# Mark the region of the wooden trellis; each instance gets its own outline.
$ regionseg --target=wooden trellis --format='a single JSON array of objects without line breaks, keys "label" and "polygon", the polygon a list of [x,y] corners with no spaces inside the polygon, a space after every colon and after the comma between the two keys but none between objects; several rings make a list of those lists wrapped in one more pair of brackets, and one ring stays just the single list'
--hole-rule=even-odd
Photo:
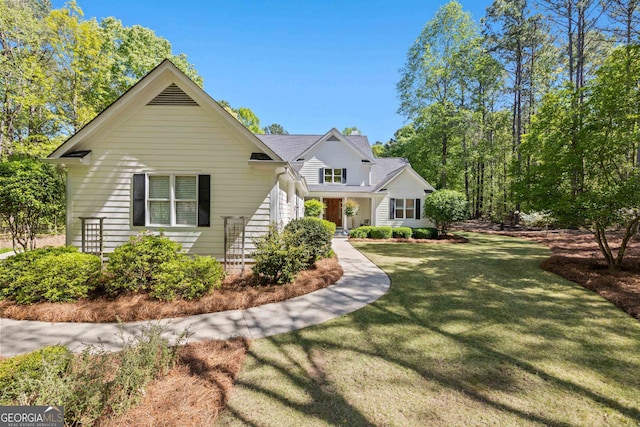
[{"label": "wooden trellis", "polygon": [[103,257],[104,239],[104,221],[105,217],[80,217],[81,221],[82,235],[82,244],[81,249],[83,253],[98,255],[102,261]]},{"label": "wooden trellis", "polygon": [[223,216],[224,222],[224,266],[225,272],[244,274],[245,266],[245,243],[246,221],[246,217],[236,216]]}]

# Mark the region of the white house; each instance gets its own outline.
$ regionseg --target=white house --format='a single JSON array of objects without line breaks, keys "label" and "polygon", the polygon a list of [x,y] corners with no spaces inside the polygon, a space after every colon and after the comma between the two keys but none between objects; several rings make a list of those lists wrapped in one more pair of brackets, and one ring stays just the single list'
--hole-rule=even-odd
[{"label": "white house", "polygon": [[305,197],[321,198],[327,205],[325,217],[340,226],[346,225],[341,206],[348,196],[360,202],[360,210],[355,220],[357,224],[426,226],[431,223],[420,216],[420,202],[433,188],[402,159],[375,159],[365,136],[342,136],[335,128],[323,136],[269,135],[254,135],[171,63],[166,59],[94,119],[49,155],[48,162],[65,165],[67,169],[67,194],[66,243],[81,247],[83,238],[82,218],[95,217],[104,218],[104,252],[109,252],[143,230],[163,230],[165,235],[182,244],[188,253],[222,256],[224,252],[224,217],[246,217],[248,243],[272,223],[282,224],[303,215]]},{"label": "white house", "polygon": [[[435,189],[413,170],[406,159],[398,158],[374,158],[367,136],[357,135],[342,135],[337,129],[332,129],[324,135],[257,135],[260,139],[305,178],[309,189],[306,199],[314,198],[323,201],[327,207],[324,213],[325,218],[337,224],[338,227],[351,228],[366,224],[371,225],[422,227],[432,226],[432,222],[422,216],[422,200]],[[359,205],[358,214],[349,220],[344,213],[343,206],[347,199],[354,199]]]}]

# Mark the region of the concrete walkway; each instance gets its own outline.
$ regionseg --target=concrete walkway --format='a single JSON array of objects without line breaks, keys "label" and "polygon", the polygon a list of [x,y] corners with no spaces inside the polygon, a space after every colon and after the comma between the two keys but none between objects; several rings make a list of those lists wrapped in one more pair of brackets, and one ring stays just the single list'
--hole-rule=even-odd
[{"label": "concrete walkway", "polygon": [[344,238],[333,238],[333,248],[344,270],[344,276],[335,284],[308,294],[285,301],[242,310],[234,310],[179,318],[118,324],[70,323],[56,323],[32,321],[22,321],[0,318],[0,355],[7,357],[35,350],[47,345],[63,344],[73,351],[81,351],[86,345],[102,344],[106,350],[119,350],[122,342],[121,336],[126,339],[146,326],[157,324],[162,325],[167,336],[173,338],[188,328],[190,342],[212,339],[225,339],[235,336],[244,336],[254,339],[292,331],[320,323],[352,312],[376,300],[386,293],[390,285],[389,277],[359,252]]}]

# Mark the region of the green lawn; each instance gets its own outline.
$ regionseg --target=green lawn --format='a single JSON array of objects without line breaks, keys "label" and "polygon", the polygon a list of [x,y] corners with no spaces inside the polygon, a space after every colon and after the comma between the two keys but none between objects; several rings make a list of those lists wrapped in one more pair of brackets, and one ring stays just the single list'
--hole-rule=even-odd
[{"label": "green lawn", "polygon": [[0,248],[0,254],[8,252],[10,252],[14,249],[8,248]]},{"label": "green lawn", "polygon": [[537,267],[550,254],[547,249],[534,243],[502,236],[467,234],[470,244],[430,244],[356,243],[357,247],[388,273],[392,281],[390,292],[377,302],[350,315],[297,332],[254,341],[227,410],[219,420],[219,425],[290,426],[341,425],[345,426],[488,425],[535,425],[568,426],[637,425],[640,418],[640,323],[595,294]]}]

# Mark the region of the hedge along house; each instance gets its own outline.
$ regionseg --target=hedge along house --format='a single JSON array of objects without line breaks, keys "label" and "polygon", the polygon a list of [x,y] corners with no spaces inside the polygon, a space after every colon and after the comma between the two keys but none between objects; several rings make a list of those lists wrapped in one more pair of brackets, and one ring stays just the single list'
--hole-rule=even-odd
[{"label": "hedge along house", "polygon": [[169,61],[165,60],[83,128],[67,140],[48,157],[49,162],[64,165],[67,169],[66,244],[82,247],[82,217],[103,217],[103,251],[107,253],[144,230],[163,230],[168,237],[182,244],[187,253],[224,256],[224,217],[246,217],[246,241],[249,250],[254,236],[265,232],[271,223],[284,223],[303,215],[303,199],[309,190],[303,176],[268,146],[247,129]]},{"label": "hedge along house", "polygon": [[[323,201],[326,206],[324,218],[335,223],[340,228],[350,228],[362,225],[424,227],[433,226],[432,220],[422,216],[422,203],[425,197],[435,189],[415,171],[406,159],[398,158],[374,158],[367,136],[357,135],[343,135],[336,129],[332,129],[324,135],[257,135],[261,140],[305,178],[309,188],[306,199],[314,198]],[[350,219],[346,217],[343,207],[347,199],[354,199],[360,206],[355,218]]]}]

